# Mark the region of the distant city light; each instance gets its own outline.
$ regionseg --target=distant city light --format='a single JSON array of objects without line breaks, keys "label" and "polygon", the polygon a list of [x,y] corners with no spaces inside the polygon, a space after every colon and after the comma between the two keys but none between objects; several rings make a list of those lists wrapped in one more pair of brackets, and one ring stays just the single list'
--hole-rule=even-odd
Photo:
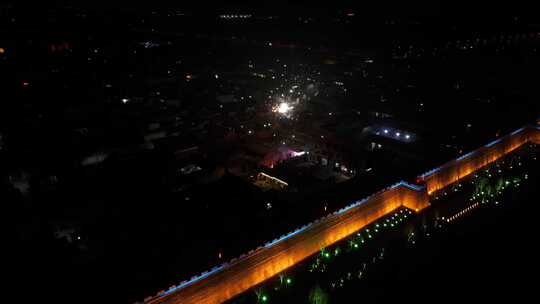
[{"label": "distant city light", "polygon": [[219,18],[224,19],[243,19],[250,18],[253,16],[250,14],[222,14],[224,15],[220,15]]},{"label": "distant city light", "polygon": [[389,131],[386,129],[385,129],[382,131],[386,134],[388,134]]},{"label": "distant city light", "polygon": [[406,134],[408,135],[405,135],[405,138],[408,139],[410,138],[410,135]]},{"label": "distant city light", "polygon": [[396,136],[399,137],[400,135],[400,133],[398,132],[396,132]]}]

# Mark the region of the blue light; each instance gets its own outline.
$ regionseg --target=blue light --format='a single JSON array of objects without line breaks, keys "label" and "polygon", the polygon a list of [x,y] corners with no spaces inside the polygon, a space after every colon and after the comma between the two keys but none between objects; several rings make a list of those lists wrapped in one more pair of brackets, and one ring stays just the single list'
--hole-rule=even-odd
[{"label": "blue light", "polygon": [[524,127],[521,128],[516,130],[511,133],[510,135],[514,135],[524,130]]},{"label": "blue light", "polygon": [[269,247],[279,242],[289,238],[298,233],[308,228],[311,225],[307,225],[290,233],[280,238],[266,244],[265,243],[265,247]]},{"label": "blue light", "polygon": [[485,147],[490,147],[499,142],[503,139],[501,138],[498,139],[493,141],[485,145]]},{"label": "blue light", "polygon": [[170,288],[166,291],[160,294],[160,296],[163,296],[168,294],[176,290],[184,287],[204,278],[214,273],[219,271],[224,268],[224,265],[223,265],[212,269],[212,270],[202,274],[188,281],[186,281],[176,286]]},{"label": "blue light", "polygon": [[457,158],[456,160],[459,161],[464,159],[472,155],[477,152],[476,150],[474,151],[472,151]]},{"label": "blue light", "polygon": [[360,205],[361,204],[366,202],[369,200],[366,198],[362,200],[345,207],[341,209],[334,213],[337,214],[335,215],[345,212],[350,209]]},{"label": "blue light", "polygon": [[441,165],[440,167],[438,167],[426,172],[420,176],[423,178],[427,176],[431,175],[439,171],[442,167]]},{"label": "blue light", "polygon": [[402,181],[398,184],[406,187],[407,187],[414,190],[420,191],[424,189],[425,187],[426,186],[422,186],[410,184],[404,181]]}]

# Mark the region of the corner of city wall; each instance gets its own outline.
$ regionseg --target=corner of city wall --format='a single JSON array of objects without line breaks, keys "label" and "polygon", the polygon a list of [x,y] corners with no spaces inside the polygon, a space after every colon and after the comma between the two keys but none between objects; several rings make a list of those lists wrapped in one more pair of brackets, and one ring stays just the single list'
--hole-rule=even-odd
[{"label": "corner of city wall", "polygon": [[411,185],[401,181],[399,188],[398,188],[402,206],[412,210],[418,213],[419,212],[426,208],[430,205],[428,192],[426,186],[421,186]]}]

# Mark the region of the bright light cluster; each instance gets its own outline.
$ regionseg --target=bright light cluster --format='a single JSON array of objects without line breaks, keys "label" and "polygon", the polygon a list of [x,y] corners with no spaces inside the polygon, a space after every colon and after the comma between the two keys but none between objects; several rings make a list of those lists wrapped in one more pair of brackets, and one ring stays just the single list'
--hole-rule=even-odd
[{"label": "bright light cluster", "polygon": [[293,107],[291,107],[288,103],[284,102],[282,102],[278,105],[277,110],[277,112],[281,114],[286,114],[290,111],[291,111]]},{"label": "bright light cluster", "polygon": [[289,118],[291,115],[294,108],[290,103],[283,101],[273,107],[272,111],[281,115]]}]

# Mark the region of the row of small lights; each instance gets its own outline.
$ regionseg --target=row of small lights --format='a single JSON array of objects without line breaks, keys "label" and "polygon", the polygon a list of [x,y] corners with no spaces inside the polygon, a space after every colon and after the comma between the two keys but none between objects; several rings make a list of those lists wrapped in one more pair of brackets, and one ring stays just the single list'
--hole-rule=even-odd
[{"label": "row of small lights", "polygon": [[[476,208],[482,204],[488,203],[488,201],[486,201],[482,200],[481,202],[477,202],[470,206],[457,213],[449,218],[445,219],[444,216],[442,219],[449,223],[453,221],[466,214],[472,210]],[[480,196],[474,196],[470,198],[470,200],[474,200],[475,199],[480,198]],[[516,182],[515,185],[516,188],[520,185],[519,182]],[[499,205],[499,201],[494,201],[495,205]],[[495,196],[491,193],[490,197],[494,198]],[[500,191],[496,194],[501,194],[502,192]],[[507,180],[506,184],[508,185],[509,183]],[[507,187],[503,187],[504,190]]]},{"label": "row of small lights", "polygon": [[[371,228],[367,228],[363,229],[355,234],[349,241],[349,247],[354,250],[359,249],[361,244],[365,243],[367,239],[372,239],[376,233],[380,232],[380,230],[385,228],[396,227],[400,223],[401,223],[408,217],[412,214],[412,211],[407,209],[401,209],[400,211],[395,213],[391,216],[387,218],[382,221],[374,223]],[[338,256],[341,252],[339,246],[333,250],[333,255],[331,252],[332,250],[321,249],[319,256],[327,260],[334,256]],[[321,261],[318,256],[316,260],[311,266],[310,272],[319,267]],[[326,269],[326,265],[322,264],[320,272],[324,272]]]},{"label": "row of small lights", "polygon": [[242,14],[238,15],[234,14],[236,15],[220,15],[220,18],[225,19],[242,18],[250,18],[253,16],[250,14]]},{"label": "row of small lights", "polygon": [[[470,206],[457,213],[449,218],[445,219],[447,223],[451,222],[464,215],[482,204],[489,202],[482,199],[482,201],[481,202],[477,202]],[[478,193],[480,194],[473,194],[473,196],[468,200],[473,201],[477,199],[484,198],[486,193],[482,192]],[[510,181],[505,181],[504,185],[501,187],[501,191],[497,191],[496,195],[497,194],[502,194],[502,190],[506,189],[511,183]],[[514,187],[518,188],[520,184],[519,179],[514,179]],[[495,194],[490,194],[489,197],[491,198],[495,198]],[[528,179],[528,175],[526,173],[523,178]],[[498,200],[494,201],[495,205],[499,204]],[[442,219],[445,220],[444,216]]]},{"label": "row of small lights", "polygon": [[[385,134],[389,134],[389,130],[388,129],[384,129],[383,132]],[[401,135],[401,133],[400,132],[396,132],[395,135],[396,137],[400,137]],[[405,138],[408,139],[410,139],[410,135],[409,134],[405,134]]]},{"label": "row of small lights", "polygon": [[[457,213],[449,218],[446,219],[447,224],[448,223],[453,221],[465,214],[476,208],[481,204],[477,202],[470,206]],[[443,219],[444,221],[444,216]]]}]

